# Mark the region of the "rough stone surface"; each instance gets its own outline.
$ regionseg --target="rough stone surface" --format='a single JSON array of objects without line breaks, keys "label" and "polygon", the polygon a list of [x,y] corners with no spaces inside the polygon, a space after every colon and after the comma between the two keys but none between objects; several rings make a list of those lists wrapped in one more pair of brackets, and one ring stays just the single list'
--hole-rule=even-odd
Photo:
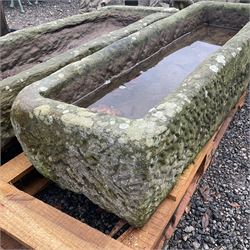
[{"label": "rough stone surface", "polygon": [[17,94],[26,86],[45,77],[68,64],[79,60],[105,47],[112,43],[145,27],[144,23],[150,24],[175,13],[176,9],[150,8],[151,9],[134,7],[129,8],[123,7],[119,9],[110,7],[104,8],[100,11],[81,15],[77,15],[15,32],[0,38],[1,56],[1,74],[0,89],[1,97],[0,101],[1,111],[1,148],[5,147],[6,145],[14,136],[9,117],[11,106]]},{"label": "rough stone surface", "polygon": [[[25,88],[17,97],[12,110],[12,122],[17,136],[24,150],[37,169],[44,175],[63,187],[85,195],[95,203],[125,219],[134,226],[142,226],[171,189],[177,178],[183,170],[192,160],[217,129],[246,87],[246,80],[249,76],[250,57],[250,23],[247,24],[250,5],[218,3],[197,3],[168,18],[160,20],[139,31],[124,38],[80,61],[71,64],[49,76]],[[241,30],[220,49],[205,61],[191,74],[186,78],[176,92],[166,97],[161,104],[154,108],[142,119],[133,120],[94,112],[68,104],[67,101],[73,101],[83,94],[95,88],[105,80],[145,58],[163,46],[205,22],[212,23],[219,18],[221,26],[229,25],[239,29],[246,24]]]},{"label": "rough stone surface", "polygon": [[[214,249],[245,250],[250,248],[249,229],[249,221],[250,217],[249,210],[250,180],[249,166],[250,158],[249,144],[250,122],[250,96],[248,93],[248,97],[244,106],[236,114],[224,136],[217,150],[212,163],[200,182],[198,187],[190,202],[189,208],[181,220],[171,240],[165,244],[164,250],[193,249],[193,242],[198,242],[200,245],[199,249],[204,250]],[[192,232],[186,233],[186,228],[191,226],[195,229]],[[203,222],[206,215],[206,223]]]},{"label": "rough stone surface", "polygon": [[[88,0],[81,0],[80,3],[80,12],[87,12],[95,10],[100,9],[100,6],[124,6],[125,4],[125,0],[98,0],[94,1]],[[165,1],[161,0],[139,0],[137,6],[141,7],[145,6],[154,7],[169,7],[169,5],[165,4],[162,3]],[[126,4],[126,7],[130,7],[130,5],[133,9],[136,5],[134,5]],[[151,3],[150,5],[150,2],[154,2],[156,3]]]}]

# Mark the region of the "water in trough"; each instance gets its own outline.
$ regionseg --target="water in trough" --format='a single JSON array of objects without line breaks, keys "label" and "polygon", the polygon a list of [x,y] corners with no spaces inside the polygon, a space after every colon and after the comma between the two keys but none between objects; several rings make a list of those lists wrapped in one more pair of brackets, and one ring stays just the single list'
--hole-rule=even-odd
[{"label": "water in trough", "polygon": [[119,75],[112,78],[110,81],[106,82],[98,88],[77,100],[74,104],[83,107],[87,107],[93,111],[102,112],[134,119],[141,118],[153,107],[160,103],[162,99],[173,92],[191,72],[211,54],[217,50],[228,40],[237,33],[233,30],[217,27],[203,26],[198,29],[176,40],[139,64],[125,72],[123,72]]}]

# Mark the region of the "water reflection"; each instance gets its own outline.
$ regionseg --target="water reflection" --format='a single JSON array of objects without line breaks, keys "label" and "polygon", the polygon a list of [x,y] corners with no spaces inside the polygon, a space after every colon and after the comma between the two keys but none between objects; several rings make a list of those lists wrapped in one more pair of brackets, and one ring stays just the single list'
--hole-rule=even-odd
[{"label": "water reflection", "polygon": [[162,99],[174,91],[189,74],[211,54],[217,50],[237,32],[227,29],[205,26],[195,31],[174,42],[132,69],[125,73],[113,78],[108,84],[104,84],[98,89],[80,99],[77,103],[78,106],[87,107],[93,111],[100,112],[127,117],[132,119],[141,118],[153,107],[160,103]]}]

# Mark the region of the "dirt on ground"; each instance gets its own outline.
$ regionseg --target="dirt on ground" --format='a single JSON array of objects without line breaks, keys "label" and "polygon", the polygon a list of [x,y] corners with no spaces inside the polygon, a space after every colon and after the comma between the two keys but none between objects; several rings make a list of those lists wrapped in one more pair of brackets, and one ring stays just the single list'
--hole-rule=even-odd
[{"label": "dirt on ground", "polygon": [[31,0],[32,5],[28,5],[27,0],[23,0],[23,6],[25,13],[21,13],[17,0],[15,4],[14,8],[10,8],[10,0],[4,0],[4,8],[7,21],[10,29],[18,30],[29,26],[33,26],[58,19],[77,14],[79,13],[80,0],[71,0],[69,3],[69,0],[39,0],[38,6],[35,4],[35,0]]}]

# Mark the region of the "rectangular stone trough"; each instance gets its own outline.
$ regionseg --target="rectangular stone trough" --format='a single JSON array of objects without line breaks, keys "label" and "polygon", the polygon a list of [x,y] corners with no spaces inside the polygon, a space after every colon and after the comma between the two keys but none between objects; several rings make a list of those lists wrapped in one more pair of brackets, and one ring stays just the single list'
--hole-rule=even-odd
[{"label": "rectangular stone trough", "polygon": [[3,148],[14,136],[9,117],[11,106],[17,94],[26,86],[45,77],[68,64],[79,60],[99,50],[115,41],[133,33],[158,20],[169,16],[178,10],[171,8],[167,9],[161,8],[144,8],[136,7],[130,8],[124,7],[120,8],[110,7],[98,11],[86,14],[78,15],[40,25],[35,27],[28,28],[12,33],[0,38],[1,56],[0,64],[1,70],[1,75],[0,88],[1,98],[0,102],[1,108],[1,147]]},{"label": "rectangular stone trough", "polygon": [[238,4],[207,2],[199,2],[169,17],[158,21],[137,32],[130,35],[77,62],[71,64],[23,89],[17,97],[12,108],[12,123],[17,137],[27,155],[39,172],[63,187],[85,195],[95,203],[125,219],[132,225],[139,227],[143,225],[170,191],[179,176],[211,137],[246,88],[249,81],[250,51],[250,27],[249,16],[250,6],[246,4]]}]

